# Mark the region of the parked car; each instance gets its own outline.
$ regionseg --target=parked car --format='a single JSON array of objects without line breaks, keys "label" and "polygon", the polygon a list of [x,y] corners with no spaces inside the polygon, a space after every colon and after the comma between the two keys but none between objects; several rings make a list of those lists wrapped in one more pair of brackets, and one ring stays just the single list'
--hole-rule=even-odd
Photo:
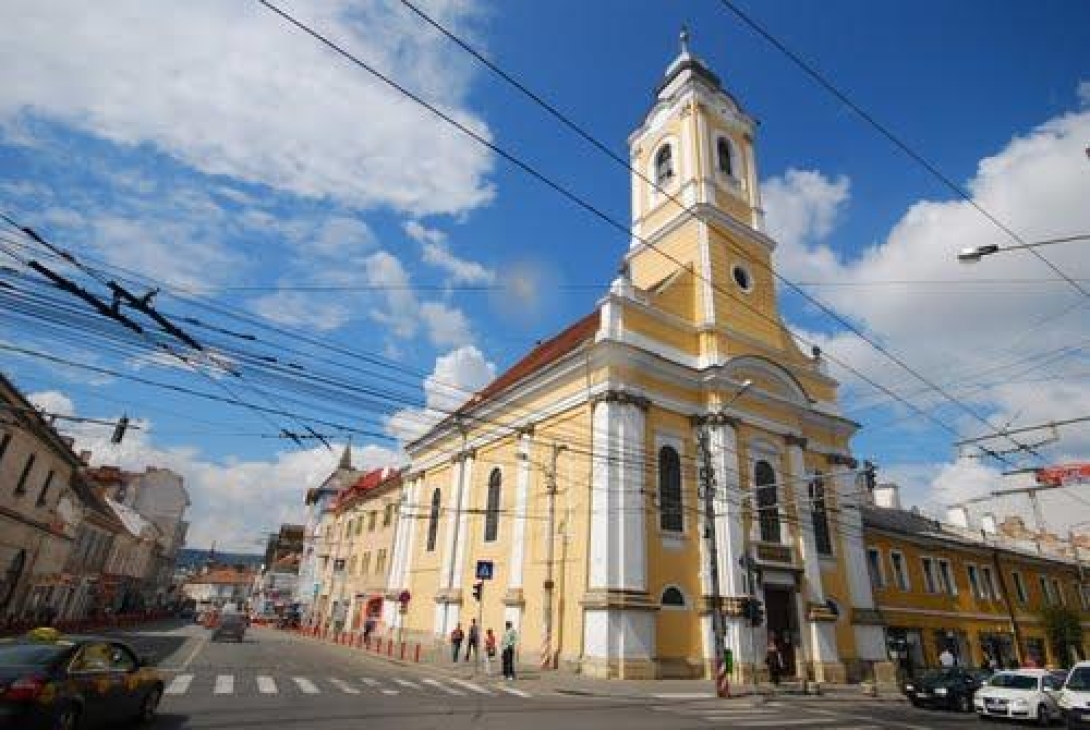
[{"label": "parked car", "polygon": [[1064,674],[1041,669],[1021,669],[1000,672],[992,676],[974,697],[974,709],[981,718],[1005,718],[1035,721],[1038,725],[1046,726],[1063,716],[1058,703],[1061,688],[1064,682]]},{"label": "parked car", "polygon": [[22,637],[0,640],[0,727],[21,730],[82,730],[93,727],[114,728],[134,720],[149,723],[154,720],[163,691],[163,680],[147,659],[140,659],[128,645],[113,638],[90,636],[63,635],[53,628],[37,629]]},{"label": "parked car", "polygon": [[978,670],[959,667],[947,667],[928,672],[917,680],[906,683],[904,687],[905,694],[914,706],[955,710],[965,712],[973,711],[973,696],[990,674],[985,670]]},{"label": "parked car", "polygon": [[244,616],[237,614],[224,614],[213,629],[211,639],[212,641],[216,641],[226,638],[231,638],[239,642],[243,641],[247,626],[247,622]]},{"label": "parked car", "polygon": [[1084,661],[1076,664],[1069,673],[1065,681],[1058,700],[1058,704],[1063,714],[1068,729],[1090,729],[1090,661]]}]

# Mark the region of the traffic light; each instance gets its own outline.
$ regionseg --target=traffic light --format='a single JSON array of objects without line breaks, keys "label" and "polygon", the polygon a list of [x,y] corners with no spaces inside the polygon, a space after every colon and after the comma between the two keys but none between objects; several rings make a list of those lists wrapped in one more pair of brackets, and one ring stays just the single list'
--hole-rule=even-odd
[{"label": "traffic light", "polygon": [[761,626],[764,623],[765,615],[763,603],[758,599],[753,598],[750,602],[750,621],[752,626],[757,627]]},{"label": "traffic light", "polygon": [[473,584],[472,592],[473,596],[477,601],[481,601],[483,589],[483,581],[478,581]]},{"label": "traffic light", "polygon": [[877,485],[876,472],[876,466],[871,460],[866,460],[864,463],[864,477],[866,488],[872,492]]},{"label": "traffic light", "polygon": [[122,416],[117,423],[113,432],[111,439],[111,444],[120,444],[122,441],[125,433],[129,424],[129,420],[126,416]]}]

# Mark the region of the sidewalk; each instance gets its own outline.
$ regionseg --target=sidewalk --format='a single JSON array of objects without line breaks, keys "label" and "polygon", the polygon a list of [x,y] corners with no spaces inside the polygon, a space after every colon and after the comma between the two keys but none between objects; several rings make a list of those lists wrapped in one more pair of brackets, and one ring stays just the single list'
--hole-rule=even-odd
[{"label": "sidewalk", "polygon": [[[517,678],[512,686],[531,692],[555,692],[561,694],[622,700],[687,700],[716,699],[714,686],[711,680],[691,679],[666,679],[644,680],[603,679],[557,670],[543,670],[534,665],[520,664],[516,670]],[[891,702],[906,702],[902,693],[892,690],[879,691],[876,695],[868,694],[863,685],[824,684],[819,687],[811,685],[805,693],[801,681],[787,681],[777,687],[763,682],[757,689],[763,700],[787,701],[796,700],[842,702],[874,701]],[[400,658],[400,651],[394,651],[392,656],[385,651],[360,649],[353,645],[310,636],[303,632],[295,632],[307,638],[351,651],[367,651],[368,656],[382,660],[396,666],[424,667],[457,679],[480,682],[503,682],[498,658],[493,663],[491,676],[486,674],[483,659],[479,665],[462,661],[454,663],[444,651],[438,658],[429,652],[423,661],[412,661],[413,652],[409,651],[405,659]],[[746,684],[732,687],[732,698],[723,700],[752,701],[752,685]]]}]

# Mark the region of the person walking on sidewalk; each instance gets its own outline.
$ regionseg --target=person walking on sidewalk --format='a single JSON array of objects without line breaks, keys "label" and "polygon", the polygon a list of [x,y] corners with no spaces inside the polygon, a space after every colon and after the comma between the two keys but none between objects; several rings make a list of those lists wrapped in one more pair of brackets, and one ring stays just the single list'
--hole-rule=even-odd
[{"label": "person walking on sidewalk", "polygon": [[779,686],[784,667],[782,655],[776,636],[774,632],[769,632],[769,637],[766,656],[766,663],[768,667],[770,681],[773,685]]},{"label": "person walking on sidewalk", "polygon": [[518,635],[511,622],[507,621],[505,625],[505,631],[502,640],[502,661],[504,678],[508,680],[515,680],[514,657],[518,640]]},{"label": "person walking on sidewalk", "polygon": [[457,663],[460,653],[462,643],[464,639],[464,633],[461,626],[459,622],[450,634],[450,640],[452,648],[452,662]]},{"label": "person walking on sidewalk", "polygon": [[485,664],[486,675],[491,676],[492,670],[492,663],[495,659],[497,644],[495,635],[492,629],[488,628],[485,635],[484,642]]},{"label": "person walking on sidewalk", "polygon": [[465,660],[466,662],[470,661],[471,654],[479,658],[479,647],[480,637],[479,628],[475,619],[471,619],[471,623],[467,634]]}]

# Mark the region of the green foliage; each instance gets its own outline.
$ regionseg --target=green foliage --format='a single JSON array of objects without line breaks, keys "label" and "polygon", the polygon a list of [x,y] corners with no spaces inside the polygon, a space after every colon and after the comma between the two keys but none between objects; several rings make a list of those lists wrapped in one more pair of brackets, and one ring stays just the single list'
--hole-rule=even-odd
[{"label": "green foliage", "polygon": [[1051,605],[1042,609],[1039,614],[1054,658],[1065,667],[1070,665],[1072,655],[1072,649],[1081,650],[1083,632],[1079,613],[1065,606],[1059,605]]}]

